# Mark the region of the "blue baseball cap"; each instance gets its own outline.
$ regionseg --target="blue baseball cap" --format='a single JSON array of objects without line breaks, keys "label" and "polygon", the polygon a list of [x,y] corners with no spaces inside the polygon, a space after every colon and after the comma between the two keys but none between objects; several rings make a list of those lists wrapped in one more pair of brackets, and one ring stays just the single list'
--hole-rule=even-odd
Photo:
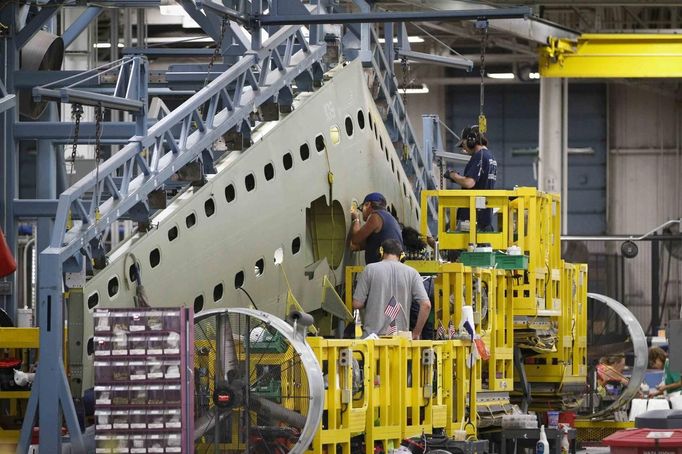
[{"label": "blue baseball cap", "polygon": [[376,202],[381,203],[385,205],[386,204],[386,200],[384,196],[380,193],[376,192],[374,192],[366,195],[363,201],[363,205],[364,204],[368,202]]}]

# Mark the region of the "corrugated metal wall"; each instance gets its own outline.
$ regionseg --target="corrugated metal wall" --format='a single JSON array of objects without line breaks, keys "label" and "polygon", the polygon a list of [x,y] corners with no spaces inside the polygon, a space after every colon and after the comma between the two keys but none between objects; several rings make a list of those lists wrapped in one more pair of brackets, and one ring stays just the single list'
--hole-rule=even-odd
[{"label": "corrugated metal wall", "polygon": [[[584,154],[570,154],[568,176],[569,193],[568,208],[568,233],[574,235],[604,234],[606,230],[606,87],[602,84],[582,84],[569,84],[569,135],[568,142],[569,148],[579,148],[592,150]],[[511,84],[486,87],[485,98],[485,110],[488,120],[490,148],[495,154],[498,164],[498,188],[510,188],[517,186],[537,186],[533,165],[537,157],[539,114],[539,84]],[[477,122],[479,98],[478,86],[451,86],[448,91],[448,124],[458,131],[463,127]]]},{"label": "corrugated metal wall", "polygon": [[[610,134],[609,173],[609,234],[642,234],[670,219],[682,217],[682,163],[679,146],[679,107],[676,103],[674,94],[657,93],[650,89],[629,85],[611,84],[609,96]],[[625,301],[646,329],[650,322],[651,306],[651,248],[649,243],[639,242],[639,256],[625,262]],[[666,296],[668,310],[679,313],[682,273],[680,263],[665,251],[661,253],[660,266],[661,274],[660,287],[661,303]]]}]

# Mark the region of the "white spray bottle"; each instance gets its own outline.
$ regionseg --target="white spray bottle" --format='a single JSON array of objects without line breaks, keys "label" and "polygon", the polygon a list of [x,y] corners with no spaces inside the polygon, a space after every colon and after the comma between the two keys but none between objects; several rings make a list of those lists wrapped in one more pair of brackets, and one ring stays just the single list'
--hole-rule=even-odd
[{"label": "white spray bottle", "polygon": [[549,454],[549,445],[548,440],[546,434],[544,425],[541,425],[540,432],[540,437],[536,445],[535,454]]}]

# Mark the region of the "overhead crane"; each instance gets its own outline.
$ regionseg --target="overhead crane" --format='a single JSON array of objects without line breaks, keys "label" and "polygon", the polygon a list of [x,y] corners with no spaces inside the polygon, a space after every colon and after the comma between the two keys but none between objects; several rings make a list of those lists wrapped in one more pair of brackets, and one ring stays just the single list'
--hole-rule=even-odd
[{"label": "overhead crane", "polygon": [[582,34],[576,39],[550,38],[548,45],[539,48],[539,70],[541,77],[554,78],[676,78],[682,77],[682,35],[676,34]]}]

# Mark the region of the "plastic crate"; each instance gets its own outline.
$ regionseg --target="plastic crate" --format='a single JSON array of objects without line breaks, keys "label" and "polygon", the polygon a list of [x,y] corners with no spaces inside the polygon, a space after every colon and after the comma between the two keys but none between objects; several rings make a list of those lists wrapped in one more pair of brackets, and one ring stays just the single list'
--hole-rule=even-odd
[{"label": "plastic crate", "polygon": [[265,331],[255,339],[252,339],[250,347],[251,351],[259,353],[273,353],[280,354],[285,353],[288,349],[288,345],[285,339],[278,332],[274,334]]},{"label": "plastic crate", "polygon": [[506,270],[510,270],[521,269],[526,270],[528,267],[528,256],[522,255],[510,255],[499,252],[495,254],[495,260],[496,268]]},{"label": "plastic crate", "polygon": [[473,267],[478,267],[491,268],[495,267],[495,252],[462,252],[458,260],[466,266]]},{"label": "plastic crate", "polygon": [[[682,454],[682,429],[635,429],[633,430],[625,430],[617,432],[607,437],[603,440],[603,444],[611,448],[611,454],[642,454],[656,452],[660,454]],[[663,434],[670,435],[660,438],[650,438],[650,434]]]}]

